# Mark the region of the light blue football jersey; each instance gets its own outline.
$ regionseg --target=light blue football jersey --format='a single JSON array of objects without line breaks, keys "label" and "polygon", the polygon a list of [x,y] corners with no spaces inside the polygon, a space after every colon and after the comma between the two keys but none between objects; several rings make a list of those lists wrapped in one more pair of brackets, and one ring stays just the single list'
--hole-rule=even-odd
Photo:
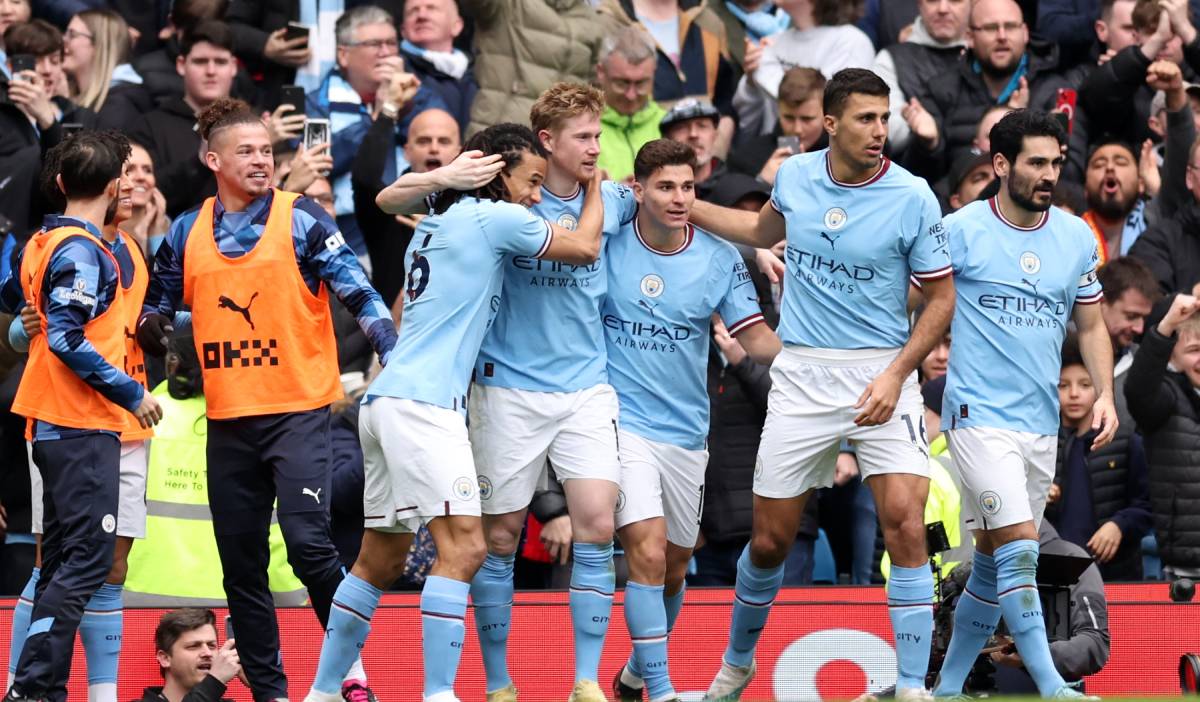
[{"label": "light blue football jersey", "polygon": [[652,250],[639,236],[636,220],[607,242],[608,293],[603,306],[603,327],[607,345],[609,379],[620,400],[620,428],[652,440],[691,449],[703,449],[709,429],[709,403],[706,371],[709,353],[711,314],[718,311],[733,335],[763,320],[755,288],[741,256],[733,246],[689,225],[683,246],[669,254]]},{"label": "light blue football jersey", "polygon": [[1095,239],[1083,220],[1052,207],[1035,228],[1020,228],[1003,218],[992,199],[973,202],[945,219],[952,255],[956,289],[956,308],[951,327],[952,340],[943,405],[942,428],[991,427],[1048,435],[1057,433],[1060,419],[1057,387],[1061,365],[1061,347],[1074,305],[1100,303],[1103,294],[1096,273],[1098,258]]},{"label": "light blue football jersey", "polygon": [[779,169],[770,203],[786,220],[786,267],[779,332],[783,344],[817,348],[841,349],[900,348],[910,337],[906,306],[910,275],[929,280],[950,275],[950,263],[938,202],[926,183],[885,158],[877,175],[861,184],[849,185],[837,182],[828,167],[828,149],[790,157]]},{"label": "light blue football jersey", "polygon": [[[495,320],[484,340],[476,365],[475,382],[487,385],[541,392],[570,392],[607,382],[604,339],[600,319],[600,307],[607,288],[603,255],[591,265],[576,265],[542,260],[514,253],[505,259],[503,292]],[[533,207],[533,213],[568,230],[575,230],[583,207],[584,193],[582,187],[565,199],[542,187],[542,201]],[[633,219],[637,205],[631,189],[611,181],[601,184],[604,207],[604,234],[605,238]]]},{"label": "light blue football jersey", "polygon": [[520,205],[465,197],[441,214],[424,217],[415,231],[406,254],[409,269],[399,338],[386,366],[367,390],[366,401],[383,396],[414,400],[465,412],[467,388],[479,348],[500,300],[503,260],[512,254],[537,258],[547,252],[553,235],[548,222]]}]

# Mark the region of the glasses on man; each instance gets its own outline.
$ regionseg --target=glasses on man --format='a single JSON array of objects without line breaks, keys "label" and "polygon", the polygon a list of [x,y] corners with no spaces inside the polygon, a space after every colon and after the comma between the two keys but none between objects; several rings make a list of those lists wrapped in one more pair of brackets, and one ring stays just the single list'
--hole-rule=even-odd
[{"label": "glasses on man", "polygon": [[1002,28],[1006,34],[1012,34],[1017,32],[1024,26],[1022,22],[1007,22],[1003,23],[989,23],[970,27],[976,33],[993,35],[998,34]]},{"label": "glasses on man", "polygon": [[369,49],[376,52],[386,49],[393,51],[398,50],[399,44],[398,39],[373,39],[349,43],[347,46],[354,48],[360,47]]}]

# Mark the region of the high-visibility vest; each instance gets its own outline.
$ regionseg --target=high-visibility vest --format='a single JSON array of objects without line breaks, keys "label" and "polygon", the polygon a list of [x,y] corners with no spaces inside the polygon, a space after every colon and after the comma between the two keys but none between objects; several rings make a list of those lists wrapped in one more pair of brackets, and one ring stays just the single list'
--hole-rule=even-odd
[{"label": "high-visibility vest", "polygon": [[[163,409],[163,417],[150,444],[147,483],[147,518],[145,538],[134,542],[129,558],[129,567],[124,594],[125,606],[167,607],[194,606],[221,607],[225,605],[222,568],[217,549],[208,502],[206,452],[207,424],[205,400],[203,396],[180,400],[170,397],[165,381],[152,392]],[[269,534],[270,552],[269,583],[276,605],[297,606],[307,602],[307,592],[287,562],[286,548],[279,526],[273,518]]]},{"label": "high-visibility vest", "polygon": [[[12,412],[26,417],[72,428],[110,430],[118,433],[125,429],[131,413],[111,402],[85,382],[53,353],[49,346],[43,292],[43,281],[53,254],[66,239],[78,237],[90,240],[110,259],[114,270],[119,270],[116,260],[100,240],[81,227],[67,226],[37,233],[26,245],[20,272],[20,280],[27,303],[40,312],[41,333],[31,338],[28,360],[12,406]],[[107,309],[83,325],[84,335],[103,359],[117,368],[123,368],[125,360],[124,324],[126,315],[124,290],[118,282],[112,302]],[[27,438],[31,438],[32,420],[27,427]],[[84,291],[74,290],[73,295],[88,296]]]},{"label": "high-visibility vest", "polygon": [[[215,198],[208,198],[200,208],[185,245],[183,261],[183,301],[192,311],[192,327],[197,354],[202,367],[209,418],[225,419],[310,410],[329,405],[343,396],[327,286],[322,283],[314,296],[301,274],[293,240],[293,204],[299,195],[275,190],[262,236],[250,251],[234,259],[218,251],[213,230]],[[340,246],[340,241],[330,241],[327,246]]]}]

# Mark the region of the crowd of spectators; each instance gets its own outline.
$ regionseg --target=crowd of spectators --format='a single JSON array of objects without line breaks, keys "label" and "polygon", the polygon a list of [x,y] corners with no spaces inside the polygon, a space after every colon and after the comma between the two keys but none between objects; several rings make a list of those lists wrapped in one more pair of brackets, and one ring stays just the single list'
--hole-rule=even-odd
[{"label": "crowd of spectators", "polygon": [[[826,146],[821,100],[825,81],[842,67],[874,69],[892,88],[887,155],[927,180],[948,213],[996,191],[987,138],[991,126],[1011,109],[1057,111],[1071,133],[1055,204],[1085,219],[1101,249],[1104,316],[1116,351],[1121,433],[1109,447],[1090,453],[1092,384],[1070,339],[1063,353],[1059,467],[1046,516],[1064,537],[1091,552],[1108,580],[1200,575],[1200,326],[1178,314],[1182,303],[1200,292],[1200,79],[1200,36],[1194,23],[1198,0],[420,0],[0,0],[0,277],[52,207],[36,186],[44,154],[74,129],[109,128],[126,132],[133,146],[135,219],[127,226],[149,258],[174,219],[216,192],[195,117],[218,98],[239,96],[260,110],[275,142],[276,185],[312,197],[332,215],[387,304],[397,306],[414,219],[383,214],[374,197],[402,173],[429,171],[453,160],[467,136],[500,121],[527,122],[533,99],[557,81],[595,82],[606,96],[599,164],[612,180],[630,180],[638,147],[659,136],[686,143],[697,154],[697,197],[729,207],[762,208],[786,157]],[[713,334],[708,381],[712,407],[707,500],[694,576],[697,584],[732,584],[735,560],[750,533],[750,489],[770,379],[719,326]],[[813,501],[789,566],[789,582],[879,581],[879,542],[872,502],[847,444],[838,463],[837,484]],[[0,563],[27,560],[29,488],[21,420],[5,411],[0,420],[0,529],[8,530]],[[535,575],[526,584],[554,583],[552,563],[570,553],[565,506],[548,479],[534,506],[521,556]],[[361,512],[361,452],[356,453],[355,404],[345,401],[334,499],[335,527],[350,525],[343,559],[351,564]],[[352,393],[371,369],[370,347],[344,310],[337,310],[340,363]],[[19,354],[0,347],[0,402],[9,407],[22,367]],[[746,251],[767,316],[777,315],[778,287],[756,271],[773,252]],[[922,384],[944,375],[949,337],[921,367]],[[0,594],[16,594],[29,569],[3,567]],[[305,123],[327,119],[329,143],[305,145]],[[420,583],[426,542],[407,582]]]}]

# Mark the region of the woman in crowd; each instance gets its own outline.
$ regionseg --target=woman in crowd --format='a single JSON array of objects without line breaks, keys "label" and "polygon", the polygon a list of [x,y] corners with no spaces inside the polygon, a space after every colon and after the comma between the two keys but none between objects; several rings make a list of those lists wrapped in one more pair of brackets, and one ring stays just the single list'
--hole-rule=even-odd
[{"label": "woman in crowd", "polygon": [[140,115],[154,108],[149,94],[142,86],[142,79],[129,63],[131,39],[127,23],[118,13],[107,9],[95,9],[77,13],[70,21],[64,36],[63,68],[67,75],[69,96],[73,101],[98,113],[99,117],[99,128],[125,129]]}]

